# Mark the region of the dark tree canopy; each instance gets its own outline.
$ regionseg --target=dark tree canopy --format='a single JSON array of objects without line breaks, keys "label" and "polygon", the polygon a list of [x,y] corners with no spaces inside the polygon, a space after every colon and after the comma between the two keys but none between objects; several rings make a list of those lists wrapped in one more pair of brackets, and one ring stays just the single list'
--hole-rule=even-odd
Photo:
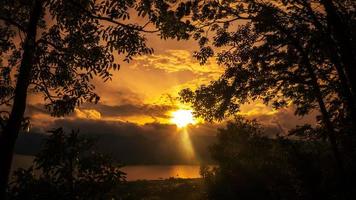
[{"label": "dark tree canopy", "polygon": [[[158,29],[163,30],[160,35],[164,38],[170,37],[183,39],[188,36],[184,29],[190,29],[182,23],[176,23],[184,26],[182,33],[178,33],[174,28],[166,25],[178,20],[174,15],[170,14],[164,1],[138,1],[128,0],[113,1],[107,0],[98,2],[89,0],[79,1],[44,0],[35,2],[41,3],[40,14],[37,24],[33,60],[28,91],[42,94],[46,101],[46,107],[53,115],[61,116],[72,111],[74,107],[84,102],[97,102],[99,98],[91,81],[95,75],[106,81],[112,77],[111,71],[120,69],[119,58],[128,63],[135,55],[149,54],[154,50],[147,46],[145,34],[152,33],[159,33]],[[31,13],[35,1],[17,1],[8,0],[2,2],[0,13],[1,52],[1,105],[10,104],[15,94],[15,85],[22,55]],[[135,22],[129,19],[131,15],[140,15],[142,20]],[[163,21],[159,18],[169,18],[169,20]]]},{"label": "dark tree canopy", "polygon": [[[354,136],[356,114],[355,93],[355,86],[353,82],[353,71],[355,67],[355,42],[356,34],[354,26],[356,22],[355,13],[355,3],[351,1],[331,1],[327,0],[303,1],[296,0],[290,1],[268,1],[264,2],[251,0],[244,1],[209,1],[205,3],[198,1],[191,1],[193,23],[196,26],[192,35],[199,42],[200,50],[196,52],[195,57],[203,64],[211,57],[216,58],[217,63],[224,67],[225,71],[219,79],[201,87],[194,91],[187,89],[181,92],[182,101],[193,104],[197,115],[204,117],[208,120],[223,119],[227,116],[238,112],[241,105],[248,102],[258,100],[277,109],[291,105],[295,106],[295,115],[304,116],[314,110],[321,112],[318,120],[320,125],[328,130],[329,140],[336,145],[335,134],[350,133]],[[339,38],[340,34],[348,37]],[[340,25],[344,29],[337,29]]]},{"label": "dark tree canopy", "polygon": [[340,178],[339,183],[343,188],[349,192],[354,188],[352,168],[354,161],[356,142],[355,138],[356,124],[356,87],[354,75],[356,74],[356,32],[355,28],[356,20],[356,1],[310,0],[295,0],[259,1],[255,0],[231,1],[213,1],[190,1],[186,3],[192,10],[192,19],[195,29],[190,35],[199,42],[200,49],[194,55],[203,65],[212,57],[224,68],[224,72],[218,80],[213,81],[207,85],[203,85],[194,91],[186,89],[180,93],[183,102],[189,103],[194,107],[196,115],[200,116],[210,121],[215,120],[222,120],[229,116],[238,114],[240,106],[251,101],[260,101],[276,109],[294,105],[296,115],[303,116],[315,110],[319,112],[317,127],[309,125],[300,126],[289,134],[306,139],[325,139],[330,142],[330,148],[334,155],[337,170]]},{"label": "dark tree canopy", "polygon": [[[120,68],[119,61],[130,62],[134,56],[153,53],[153,49],[146,45],[146,34],[153,33],[160,34],[161,38],[187,39],[192,28],[189,22],[180,21],[184,15],[177,15],[170,6],[172,1],[156,0],[105,0],[101,1],[89,0],[2,0],[0,11],[0,121],[1,128],[0,141],[0,159],[2,164],[0,168],[0,199],[3,195],[11,163],[14,145],[19,132],[22,126],[28,123],[28,119],[24,117],[28,94],[33,93],[43,96],[46,109],[54,116],[63,116],[73,111],[75,107],[85,102],[97,103],[99,99],[92,81],[94,77],[98,77],[106,81],[111,79],[112,71]],[[138,21],[132,20],[131,15],[138,16]]]}]

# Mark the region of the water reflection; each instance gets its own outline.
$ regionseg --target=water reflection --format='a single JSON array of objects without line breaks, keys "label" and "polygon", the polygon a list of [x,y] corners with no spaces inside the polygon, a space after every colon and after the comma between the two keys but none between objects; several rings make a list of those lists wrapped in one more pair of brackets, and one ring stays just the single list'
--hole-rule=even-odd
[{"label": "water reflection", "polygon": [[199,172],[200,170],[200,166],[198,165],[167,165],[169,166],[161,165],[141,165],[137,166],[128,166],[123,168],[122,170],[127,173],[127,180],[129,181],[146,179],[144,180],[151,180],[166,179],[171,177],[178,178],[199,178],[200,176]]},{"label": "water reflection", "polygon": [[[171,177],[178,178],[200,178],[199,170],[200,172],[200,165],[133,165],[131,166],[122,167],[122,171],[127,172],[127,181],[142,180],[153,180],[166,179]],[[34,156],[28,156],[15,154],[14,159],[14,163],[13,161],[12,171],[19,168],[19,167],[26,168],[30,167],[33,161]]]}]

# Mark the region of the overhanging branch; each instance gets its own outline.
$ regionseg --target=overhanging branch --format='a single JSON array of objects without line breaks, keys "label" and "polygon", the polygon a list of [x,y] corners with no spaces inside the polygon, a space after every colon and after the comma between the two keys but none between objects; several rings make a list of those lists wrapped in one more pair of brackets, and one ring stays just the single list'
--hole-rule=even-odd
[{"label": "overhanging branch", "polygon": [[[68,1],[71,3],[82,11],[89,17],[92,17],[90,18],[101,20],[115,24],[129,29],[142,32],[149,33],[155,33],[160,31],[158,30],[146,30],[142,27],[137,27],[127,24],[122,23],[113,19],[112,18],[98,15],[91,14],[93,13],[84,8],[79,4],[76,2],[72,0]],[[144,27],[148,25],[146,24],[145,24]]]}]

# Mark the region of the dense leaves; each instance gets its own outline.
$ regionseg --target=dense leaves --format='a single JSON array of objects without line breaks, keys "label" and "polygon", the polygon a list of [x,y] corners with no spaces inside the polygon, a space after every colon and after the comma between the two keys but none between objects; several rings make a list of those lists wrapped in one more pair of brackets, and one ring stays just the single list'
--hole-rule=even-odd
[{"label": "dense leaves", "polygon": [[94,141],[80,135],[75,131],[69,133],[64,133],[62,129],[57,129],[50,132],[51,134],[44,144],[43,149],[36,157],[34,161],[34,166],[27,169],[18,169],[14,174],[14,179],[11,185],[10,194],[10,199],[116,199],[120,186],[125,180],[125,174],[119,170],[119,165],[114,163],[108,155],[104,155],[97,152],[94,147]]},{"label": "dense leaves", "polygon": [[333,152],[340,179],[346,179],[346,185],[351,185],[346,174],[352,173],[349,166],[353,166],[356,147],[355,137],[356,125],[356,92],[353,75],[356,63],[356,48],[355,43],[356,33],[353,27],[356,21],[355,14],[355,2],[326,0],[306,1],[293,0],[289,1],[264,1],[246,0],[237,2],[228,1],[209,1],[205,4],[201,1],[195,1],[193,20],[196,28],[192,33],[193,37],[199,42],[200,50],[195,53],[196,58],[203,64],[213,57],[225,69],[221,77],[207,85],[203,85],[194,91],[186,89],[181,92],[182,101],[190,104],[194,107],[196,114],[210,121],[215,120],[222,120],[239,112],[241,105],[254,101],[262,102],[274,109],[278,109],[289,106],[295,108],[295,115],[302,116],[307,115],[314,111],[319,114],[316,118],[317,124],[301,126],[290,132],[289,136],[304,136],[304,139],[317,139],[328,141]]},{"label": "dense leaves", "polygon": [[328,147],[327,143],[319,141],[290,140],[282,137],[272,138],[268,132],[261,126],[254,121],[250,121],[239,118],[236,121],[228,123],[227,127],[219,130],[217,137],[217,142],[210,148],[213,159],[219,164],[212,169],[208,167],[201,167],[201,173],[205,182],[208,195],[208,199],[296,199],[304,200],[309,199],[344,199],[343,190],[339,188],[337,174],[333,165],[333,161],[329,159],[332,155]]},{"label": "dense leaves", "polygon": [[[146,34],[160,33],[163,38],[187,39],[191,26],[184,22],[179,22],[183,15],[177,15],[171,10],[169,1],[129,1],[123,0],[115,1],[107,0],[98,2],[89,0],[82,1],[40,0],[41,6],[41,17],[37,25],[37,35],[35,43],[34,62],[31,68],[30,86],[29,91],[42,94],[47,103],[46,107],[53,115],[61,116],[73,111],[74,107],[84,102],[97,102],[99,98],[95,91],[95,86],[90,82],[96,75],[106,81],[111,79],[112,71],[120,69],[119,58],[128,63],[135,55],[151,54],[154,50],[146,45]],[[10,103],[14,95],[14,89],[16,81],[14,74],[18,73],[22,53],[25,51],[24,47],[30,15],[35,1],[13,1],[3,0],[0,12],[0,31],[1,41],[0,45],[1,63],[1,104]],[[140,17],[132,21],[132,15]]]},{"label": "dense leaves", "polygon": [[179,15],[175,13],[176,8],[169,6],[175,1],[153,0],[105,0],[101,1],[91,0],[2,0],[0,11],[0,128],[0,159],[3,164],[0,168],[0,198],[3,197],[11,163],[14,144],[22,126],[28,123],[29,119],[24,117],[28,94],[43,95],[45,107],[53,116],[63,116],[73,112],[75,107],[85,102],[97,103],[100,98],[97,94],[93,82],[94,77],[107,81],[111,79],[113,70],[118,70],[120,66],[119,61],[130,62],[135,56],[152,53],[153,49],[147,46],[146,34],[153,33],[159,34],[163,38],[187,39],[192,28],[188,21],[182,23],[183,16],[189,14],[179,9]]},{"label": "dense leaves", "polygon": [[[194,107],[196,115],[200,116],[209,121],[216,120],[223,120],[232,115],[238,114],[241,105],[255,101],[263,102],[274,109],[278,109],[289,106],[295,108],[295,115],[304,116],[317,111],[317,124],[299,126],[289,132],[288,136],[291,140],[296,137],[302,141],[310,141],[316,144],[320,142],[329,142],[329,149],[333,154],[338,179],[337,184],[342,188],[336,193],[350,194],[355,188],[353,168],[355,162],[354,158],[356,147],[355,136],[356,126],[356,86],[354,77],[356,62],[356,34],[354,26],[356,22],[356,6],[355,1],[316,0],[264,1],[249,0],[237,1],[228,0],[222,1],[190,1],[192,5],[192,22],[195,28],[191,35],[199,43],[200,49],[195,53],[195,57],[203,64],[212,57],[225,69],[220,78],[200,87],[194,91],[187,89],[180,92],[183,102],[189,103]],[[220,163],[241,162],[238,158],[232,156]],[[235,169],[230,169],[225,172],[231,176],[233,172],[238,173]],[[223,148],[221,155],[230,155]],[[280,175],[285,179],[290,179],[286,175]],[[323,168],[321,162],[316,167]],[[233,191],[237,190],[232,183]],[[264,144],[258,144],[256,149]],[[330,184],[336,183],[331,180]]]},{"label": "dense leaves", "polygon": [[351,54],[356,48],[354,41],[356,36],[353,26],[355,22],[355,4],[350,1],[297,1],[279,1],[263,2],[251,0],[235,2],[237,1],[209,1],[205,3],[194,1],[193,20],[196,28],[192,34],[195,39],[199,41],[200,49],[194,56],[203,64],[211,57],[215,56],[217,63],[224,67],[225,71],[219,79],[201,87],[194,91],[187,89],[181,92],[183,101],[191,103],[196,110],[196,114],[209,120],[222,119],[230,114],[236,114],[242,104],[252,101],[260,101],[277,109],[291,105],[295,106],[295,114],[302,116],[309,114],[313,110],[320,110],[321,115],[318,119],[321,125],[329,129],[325,123],[330,120],[334,125],[333,129],[348,131],[354,121],[355,93],[351,81],[353,76],[345,70],[354,66],[346,66],[342,60],[342,42],[337,39],[336,32],[331,30],[335,23],[329,19],[331,15],[326,8],[329,4],[333,5],[333,11],[338,14],[345,29],[337,31],[347,33]]}]

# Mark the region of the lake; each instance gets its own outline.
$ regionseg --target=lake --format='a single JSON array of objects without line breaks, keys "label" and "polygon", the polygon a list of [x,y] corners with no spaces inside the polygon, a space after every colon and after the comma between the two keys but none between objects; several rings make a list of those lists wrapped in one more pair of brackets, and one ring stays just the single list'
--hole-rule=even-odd
[{"label": "lake", "polygon": [[[142,180],[153,180],[166,179],[171,177],[178,178],[200,178],[199,170],[200,172],[200,165],[134,165],[130,166],[126,166],[121,169],[127,174],[127,181]],[[33,156],[19,155],[18,154],[14,156],[12,171],[13,170],[20,167],[26,168],[30,166],[33,160]]]},{"label": "lake", "polygon": [[122,172],[123,171],[128,174],[127,175],[127,180],[130,181],[143,179],[147,180],[151,180],[166,179],[171,177],[178,178],[199,178],[200,176],[199,172],[200,170],[200,166],[198,165],[138,165],[136,166],[127,166],[122,168]]}]

